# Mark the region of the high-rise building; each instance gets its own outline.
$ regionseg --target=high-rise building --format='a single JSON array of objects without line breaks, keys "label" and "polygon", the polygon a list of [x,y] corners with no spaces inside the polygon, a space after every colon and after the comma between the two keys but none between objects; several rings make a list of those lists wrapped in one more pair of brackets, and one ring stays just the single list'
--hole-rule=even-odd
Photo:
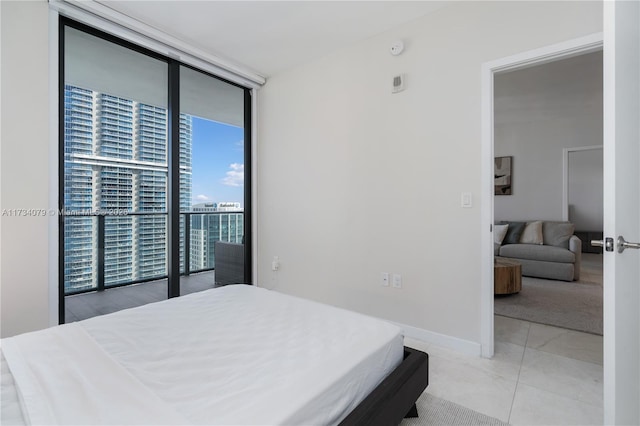
[{"label": "high-rise building", "polygon": [[[106,286],[165,275],[167,268],[166,246],[167,158],[167,112],[165,108],[143,104],[135,101],[70,85],[65,85],[65,171],[64,208],[70,212],[104,212],[104,281]],[[97,287],[99,221],[97,217],[66,216],[64,229],[65,243],[65,291],[74,291]],[[180,114],[180,210],[189,210],[191,203],[192,116]],[[137,215],[112,216],[114,212],[133,212]]]},{"label": "high-rise building", "polygon": [[[94,219],[90,217],[66,217],[64,230],[65,252],[64,274],[65,278],[65,288],[85,288],[97,280],[97,268],[94,268],[94,252],[92,243],[94,236]],[[84,155],[93,155],[94,111],[94,93],[89,90],[69,86],[65,88],[65,158],[71,154]],[[93,191],[93,166],[86,164],[65,162],[64,185],[66,189],[64,195],[64,205],[66,209],[77,211],[81,210],[88,211],[92,209]]]},{"label": "high-rise building", "polygon": [[[134,105],[133,101],[102,93],[94,93],[94,155],[78,161],[93,160],[93,211],[107,212],[112,211],[132,211],[134,192],[133,183],[133,169],[126,166],[132,164],[134,139],[133,117]],[[105,247],[104,251],[105,261],[105,285],[116,284],[132,280],[134,275],[132,262],[133,250],[132,217],[105,217]],[[116,160],[127,160],[122,162]]]},{"label": "high-rise building", "polygon": [[[133,220],[134,244],[134,255],[133,262],[137,267],[137,277],[152,277],[166,274],[166,228],[167,224],[166,215],[162,214],[135,216]],[[138,104],[135,112],[136,140],[134,154],[140,162],[156,164],[165,164],[167,157],[167,109],[142,104]],[[135,176],[136,180],[134,186],[137,190],[134,199],[134,211],[148,213],[166,212],[167,182],[167,171],[150,168],[140,170]]]},{"label": "high-rise building", "polygon": [[213,267],[215,264],[214,241],[237,242],[242,242],[244,230],[244,213],[239,203],[201,203],[193,205],[192,210],[198,214],[191,214],[190,225],[191,229],[190,238],[190,270],[195,271]]},{"label": "high-rise building", "polygon": [[[191,207],[192,193],[192,120],[191,116],[181,114],[180,119],[180,187],[180,211],[190,211]],[[180,243],[180,271],[185,273],[185,245]],[[185,241],[185,219],[183,215],[180,218],[180,241]]]}]

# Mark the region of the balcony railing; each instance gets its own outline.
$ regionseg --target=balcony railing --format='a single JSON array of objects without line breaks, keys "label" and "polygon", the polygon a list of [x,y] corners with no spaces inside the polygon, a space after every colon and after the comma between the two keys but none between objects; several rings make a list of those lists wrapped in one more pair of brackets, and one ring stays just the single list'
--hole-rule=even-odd
[{"label": "balcony railing", "polygon": [[[64,285],[65,295],[82,293],[167,278],[167,212],[146,213],[138,212],[128,212],[122,215],[78,212],[67,212],[63,218],[65,229],[64,268],[65,272]],[[214,241],[242,242],[244,212],[180,212],[180,275],[215,270]],[[91,265],[92,273],[86,273],[87,265]]]}]

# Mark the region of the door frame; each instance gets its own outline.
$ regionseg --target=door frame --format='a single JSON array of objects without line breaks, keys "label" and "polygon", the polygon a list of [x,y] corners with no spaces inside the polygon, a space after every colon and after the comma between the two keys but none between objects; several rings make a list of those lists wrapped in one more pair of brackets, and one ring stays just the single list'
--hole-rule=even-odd
[{"label": "door frame", "polygon": [[563,221],[569,221],[569,188],[568,190],[569,182],[569,154],[572,152],[576,152],[596,150],[603,150],[604,146],[602,145],[595,145],[591,146],[580,147],[564,148],[563,151],[563,183]]},{"label": "door frame", "polygon": [[[640,176],[637,169],[640,144],[640,130],[638,126],[638,115],[640,111],[640,79],[640,3],[618,0],[604,2],[603,15],[605,42],[603,61],[604,102],[603,106],[604,116],[603,126],[604,134],[604,238],[625,237],[635,242],[640,241],[640,226],[639,217],[640,201],[637,184]],[[640,299],[638,284],[640,253],[636,251],[617,252],[614,247],[613,251],[603,250],[604,288],[604,399],[604,424],[640,424],[640,412],[637,407],[640,396],[640,364],[640,340],[638,310]]]},{"label": "door frame", "polygon": [[481,235],[481,356],[488,358],[492,357],[494,353],[494,317],[493,262],[494,253],[493,244],[494,196],[493,180],[494,156],[494,74],[526,68],[601,50],[603,49],[603,33],[596,33],[582,37],[505,57],[482,64],[481,71],[481,185],[481,225],[483,229]]}]

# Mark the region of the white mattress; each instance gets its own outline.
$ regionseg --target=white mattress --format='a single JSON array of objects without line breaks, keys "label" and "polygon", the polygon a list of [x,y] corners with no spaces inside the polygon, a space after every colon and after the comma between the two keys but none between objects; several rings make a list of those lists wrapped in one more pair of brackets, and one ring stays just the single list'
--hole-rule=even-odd
[{"label": "white mattress", "polygon": [[[106,354],[172,410],[191,424],[309,424],[337,424],[401,362],[403,354],[403,338],[398,327],[370,317],[251,286],[233,285],[198,293],[82,321],[78,323]],[[9,382],[3,369],[3,390]],[[15,405],[15,398],[8,397],[9,409]],[[6,405],[3,391],[3,410]],[[12,371],[12,361],[7,357]]]}]

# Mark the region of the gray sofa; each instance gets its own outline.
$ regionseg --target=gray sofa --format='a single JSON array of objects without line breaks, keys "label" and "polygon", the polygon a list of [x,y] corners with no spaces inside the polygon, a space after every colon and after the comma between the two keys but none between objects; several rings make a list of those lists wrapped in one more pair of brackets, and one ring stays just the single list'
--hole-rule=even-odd
[{"label": "gray sofa", "polygon": [[573,234],[575,226],[569,222],[553,221],[529,221],[527,222],[501,222],[500,225],[509,224],[507,234],[500,245],[496,240],[494,255],[515,260],[522,264],[522,274],[526,276],[568,281],[579,280],[580,276],[581,254],[581,240]]}]

